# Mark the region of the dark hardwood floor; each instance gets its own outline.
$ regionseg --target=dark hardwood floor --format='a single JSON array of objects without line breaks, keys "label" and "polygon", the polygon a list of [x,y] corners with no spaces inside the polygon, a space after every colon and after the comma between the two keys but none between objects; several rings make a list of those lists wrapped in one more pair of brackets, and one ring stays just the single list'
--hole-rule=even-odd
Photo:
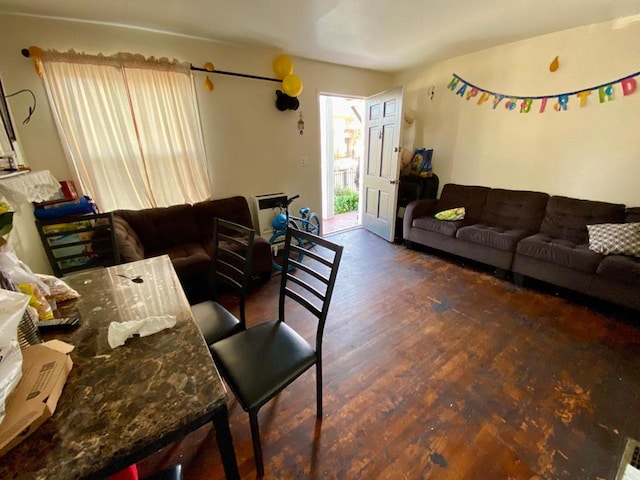
[{"label": "dark hardwood floor", "polygon": [[[640,314],[620,311],[592,302],[569,300],[550,291],[518,287],[487,270],[427,252],[388,243],[360,228],[329,237],[346,246],[324,338],[324,417],[321,423],[315,420],[315,375],[312,368],[261,410],[260,421],[267,479],[614,479],[627,437],[640,439],[640,327],[633,322]],[[207,426],[172,447],[154,455],[140,465],[142,475],[175,461],[184,463],[186,480],[224,479],[213,431]],[[230,393],[230,422],[241,475],[244,480],[255,476],[248,418]],[[250,294],[247,313],[250,325],[277,317],[277,278]],[[312,326],[293,324],[306,334]]]}]

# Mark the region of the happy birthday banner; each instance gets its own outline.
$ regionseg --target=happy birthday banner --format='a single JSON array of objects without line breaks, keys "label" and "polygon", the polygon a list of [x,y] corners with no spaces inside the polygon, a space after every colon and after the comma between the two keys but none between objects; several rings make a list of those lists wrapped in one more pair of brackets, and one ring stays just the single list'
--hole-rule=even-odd
[{"label": "happy birthday banner", "polygon": [[[542,113],[551,108],[556,111],[565,111],[575,104],[585,108],[590,100],[596,100],[602,103],[614,101],[616,90],[620,89],[623,96],[633,95],[637,88],[636,76],[640,75],[640,71],[635,73],[604,84],[581,90],[551,95],[536,96],[509,95],[490,91],[479,87],[463,79],[454,73],[452,79],[448,85],[448,89],[468,101],[474,99],[479,106],[490,100],[494,110],[504,101],[504,107],[508,110],[515,110],[519,106],[519,113],[528,113],[532,111],[534,101],[540,100],[538,112]],[[591,98],[592,92],[597,92],[597,97]]]}]

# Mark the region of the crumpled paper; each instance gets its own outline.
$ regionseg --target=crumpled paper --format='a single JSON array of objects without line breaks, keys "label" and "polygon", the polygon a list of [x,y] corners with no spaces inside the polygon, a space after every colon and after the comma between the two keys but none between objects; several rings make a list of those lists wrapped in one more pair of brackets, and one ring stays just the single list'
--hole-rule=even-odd
[{"label": "crumpled paper", "polygon": [[167,328],[172,328],[176,323],[176,317],[171,315],[165,315],[161,316],[152,316],[139,320],[135,320],[121,323],[117,322],[113,322],[109,325],[108,334],[108,342],[111,348],[115,348],[124,344],[126,340],[136,334],[142,337],[151,335]]}]

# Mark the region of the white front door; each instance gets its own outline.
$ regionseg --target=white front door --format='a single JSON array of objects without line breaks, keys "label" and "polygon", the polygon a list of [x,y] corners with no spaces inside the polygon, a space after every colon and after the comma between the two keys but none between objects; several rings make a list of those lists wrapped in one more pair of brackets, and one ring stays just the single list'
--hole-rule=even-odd
[{"label": "white front door", "polygon": [[365,129],[365,146],[363,172],[362,206],[363,210],[362,224],[365,228],[389,241],[394,241],[399,173],[400,138],[401,132],[403,86],[393,89],[368,98],[366,102]]}]

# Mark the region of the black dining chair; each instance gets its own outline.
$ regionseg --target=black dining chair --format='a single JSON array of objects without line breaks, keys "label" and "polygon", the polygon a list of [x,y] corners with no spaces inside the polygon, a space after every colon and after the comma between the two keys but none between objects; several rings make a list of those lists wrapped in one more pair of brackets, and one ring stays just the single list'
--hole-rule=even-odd
[{"label": "black dining chair", "polygon": [[161,471],[145,477],[144,480],[183,480],[183,468],[181,464],[177,464],[166,469]]},{"label": "black dining chair", "polygon": [[[285,236],[284,259],[279,295],[279,309],[278,320],[262,323],[213,344],[210,348],[218,369],[243,408],[249,414],[257,476],[264,477],[264,469],[258,421],[258,411],[266,403],[312,366],[316,366],[317,419],[322,419],[322,337],[342,253],[343,247],[314,235],[289,228]],[[305,309],[317,320],[315,331],[315,345],[310,344],[285,321],[285,306],[296,307],[289,299],[304,307],[288,311],[302,317]],[[302,248],[298,238],[302,238],[305,244],[315,244],[313,252]],[[291,315],[286,315],[288,321]]]},{"label": "black dining chair", "polygon": [[[195,322],[199,327],[208,346],[246,328],[245,309],[245,301],[251,276],[251,268],[255,231],[244,226],[218,218],[214,219],[213,246],[213,264],[212,299],[191,306]],[[216,301],[221,288],[227,288],[239,297],[239,307],[240,315],[239,319]]]}]

